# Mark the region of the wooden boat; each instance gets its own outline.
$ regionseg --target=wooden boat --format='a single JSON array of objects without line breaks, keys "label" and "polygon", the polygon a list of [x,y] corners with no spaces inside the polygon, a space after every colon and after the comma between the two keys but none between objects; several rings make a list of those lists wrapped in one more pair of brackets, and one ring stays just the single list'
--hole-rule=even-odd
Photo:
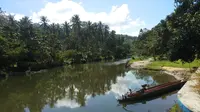
[{"label": "wooden boat", "polygon": [[161,95],[174,91],[175,91],[181,88],[186,82],[187,81],[183,81],[179,80],[178,81],[170,82],[159,85],[152,87],[149,88],[145,90],[141,90],[134,93],[129,93],[125,95],[120,99],[118,99],[119,102],[123,102],[132,101],[136,102],[139,101],[151,98],[151,97],[155,97]]},{"label": "wooden boat", "polygon": [[161,95],[156,96],[143,99],[139,100],[136,100],[132,101],[134,100],[120,102],[118,103],[124,107],[126,107],[128,105],[133,105],[137,103],[140,103],[145,104],[149,102],[150,101],[160,98],[164,100],[164,98],[172,95],[177,93],[178,91],[178,90],[170,92],[169,93],[165,93]]}]

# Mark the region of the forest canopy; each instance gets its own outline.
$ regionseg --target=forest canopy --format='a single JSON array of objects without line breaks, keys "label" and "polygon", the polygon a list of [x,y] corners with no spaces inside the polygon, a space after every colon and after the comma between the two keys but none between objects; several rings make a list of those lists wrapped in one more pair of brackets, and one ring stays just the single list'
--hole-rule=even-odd
[{"label": "forest canopy", "polygon": [[117,34],[115,31],[109,29],[109,26],[101,22],[97,22],[93,23],[90,21],[81,21],[78,15],[74,15],[69,22],[64,22],[63,24],[51,23],[46,16],[41,16],[39,23],[33,23],[29,17],[24,17],[18,21],[17,21],[13,15],[7,15],[4,11],[0,9],[0,71],[24,71],[29,69],[33,70],[37,70],[66,64],[79,63],[83,63],[104,60],[118,59],[125,58],[129,53],[130,55],[131,44],[134,38],[130,36]]},{"label": "forest canopy", "polygon": [[138,37],[136,41],[133,42],[133,46],[132,51],[133,49],[134,54],[141,56],[152,56],[155,58],[168,60],[173,61],[181,59],[184,62],[191,62],[195,59],[200,58],[200,1],[198,0],[175,0],[175,8],[174,12],[169,15],[163,20],[161,20],[159,24],[158,24],[150,30],[146,29],[141,29]]}]

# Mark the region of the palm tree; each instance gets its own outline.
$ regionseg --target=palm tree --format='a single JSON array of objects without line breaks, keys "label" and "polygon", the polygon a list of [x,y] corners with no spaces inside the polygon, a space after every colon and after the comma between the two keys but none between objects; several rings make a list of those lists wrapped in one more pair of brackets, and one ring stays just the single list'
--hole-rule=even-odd
[{"label": "palm tree", "polygon": [[66,35],[68,37],[70,33],[70,28],[71,30],[70,25],[66,20],[63,25],[65,37]]},{"label": "palm tree", "polygon": [[17,38],[15,34],[17,34],[16,31],[17,33],[18,29],[17,21],[15,20],[13,15],[9,15],[7,16],[8,18],[8,24],[5,25],[4,30],[7,36],[8,37],[13,38],[11,39],[16,38]]},{"label": "palm tree", "polygon": [[71,20],[72,24],[72,30],[78,37],[79,35],[81,26],[81,22],[79,16],[78,15],[74,15]]},{"label": "palm tree", "polygon": [[32,39],[33,37],[33,27],[31,19],[28,19],[30,18],[26,16],[22,18],[19,22],[20,34],[21,34],[20,37],[22,40],[26,40],[27,42],[27,39]]},{"label": "palm tree", "polygon": [[98,25],[98,37],[100,38],[98,38],[101,44],[103,41],[103,31],[102,33],[103,26],[102,22],[99,22]]},{"label": "palm tree", "polygon": [[53,22],[50,26],[51,33],[54,34],[56,33],[56,24],[54,23]]},{"label": "palm tree", "polygon": [[46,16],[42,16],[40,17],[41,23],[40,27],[41,26],[46,32],[48,28],[48,23],[49,21]]},{"label": "palm tree", "polygon": [[79,49],[79,46],[81,42],[80,35],[81,25],[81,23],[80,19],[78,15],[74,15],[71,20],[72,26],[72,30],[73,36],[75,39],[76,40],[75,45],[76,49]]}]

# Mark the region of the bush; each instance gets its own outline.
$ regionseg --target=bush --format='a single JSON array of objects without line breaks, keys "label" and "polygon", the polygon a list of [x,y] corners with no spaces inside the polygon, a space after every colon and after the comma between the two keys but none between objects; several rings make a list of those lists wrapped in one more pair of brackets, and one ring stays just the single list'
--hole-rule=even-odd
[{"label": "bush", "polygon": [[75,58],[77,54],[77,51],[75,50],[69,50],[65,51],[61,51],[58,55],[57,58],[58,56],[58,60],[59,60],[65,64],[72,64],[73,63]]},{"label": "bush", "polygon": [[131,57],[134,61],[135,57],[134,56]]},{"label": "bush", "polygon": [[63,59],[64,58],[73,58],[77,55],[77,51],[75,50],[69,50],[62,52]]}]

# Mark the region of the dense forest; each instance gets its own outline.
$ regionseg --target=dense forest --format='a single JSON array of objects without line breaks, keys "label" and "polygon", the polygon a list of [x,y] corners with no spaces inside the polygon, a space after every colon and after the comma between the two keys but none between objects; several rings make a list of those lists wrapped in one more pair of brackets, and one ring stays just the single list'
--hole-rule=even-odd
[{"label": "dense forest", "polygon": [[79,63],[83,63],[104,60],[118,59],[125,58],[129,53],[130,55],[131,44],[134,38],[130,37],[131,36],[116,34],[115,31],[109,29],[109,26],[102,23],[103,22],[94,23],[87,21],[81,21],[78,15],[75,15],[72,17],[70,22],[64,22],[63,24],[51,23],[50,22],[47,17],[43,16],[40,18],[41,22],[37,23],[33,23],[29,17],[24,17],[18,21],[14,19],[14,15],[8,15],[7,13],[0,9],[0,69],[1,73],[8,71],[16,71],[37,70],[58,66],[66,64]]},{"label": "dense forest", "polygon": [[78,15],[74,15],[69,22],[64,22],[63,24],[51,23],[47,17],[41,16],[41,22],[37,23],[33,23],[29,17],[24,17],[19,20],[15,20],[14,15],[8,15],[7,13],[0,9],[0,68],[1,75],[8,71],[15,71],[38,70],[67,64],[92,62],[97,61],[125,58],[127,55],[132,54],[139,56],[148,56],[153,57],[156,59],[164,59],[172,61],[178,60],[180,59],[185,62],[191,62],[195,59],[200,58],[200,0],[175,0],[175,10],[163,20],[151,29],[141,29],[137,38],[125,35],[116,34],[116,32],[109,29],[109,26],[101,22],[95,23],[88,21],[81,21]]},{"label": "dense forest", "polygon": [[134,54],[141,56],[151,56],[155,58],[156,59],[163,59],[173,61],[179,60],[180,59],[184,62],[191,62],[195,59],[196,59],[200,58],[200,1],[198,0],[175,0],[175,8],[174,12],[169,15],[163,20],[161,20],[159,24],[158,24],[150,30],[145,28],[140,30],[139,36],[138,36],[137,40],[133,42],[133,46],[132,51],[133,49]]}]

